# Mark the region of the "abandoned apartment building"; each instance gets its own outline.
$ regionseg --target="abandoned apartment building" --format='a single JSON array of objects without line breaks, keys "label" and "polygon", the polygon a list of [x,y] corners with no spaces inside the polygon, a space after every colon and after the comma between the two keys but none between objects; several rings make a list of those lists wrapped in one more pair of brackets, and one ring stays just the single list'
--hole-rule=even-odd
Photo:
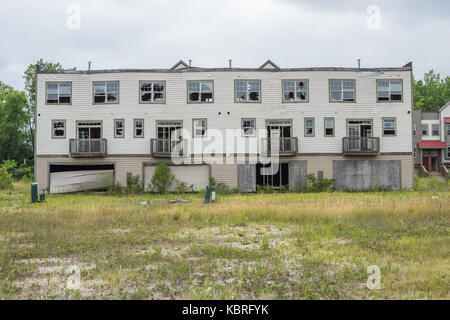
[{"label": "abandoned apartment building", "polygon": [[[41,188],[56,193],[102,188],[110,181],[126,186],[131,176],[139,176],[144,187],[147,191],[157,163],[164,162],[170,166],[176,179],[191,184],[198,190],[208,185],[210,176],[230,187],[255,192],[258,185],[284,186],[296,191],[307,183],[306,175],[312,173],[318,177],[334,178],[338,190],[368,190],[379,187],[396,190],[413,188],[414,162],[412,136],[412,62],[400,67],[360,68],[320,67],[308,68],[281,68],[269,59],[264,64],[256,68],[236,68],[231,66],[220,68],[202,68],[180,61],[169,69],[136,69],[61,71],[46,71],[37,66],[35,177]],[[260,158],[276,155],[279,167],[268,174],[263,169],[269,165]],[[430,171],[435,169],[432,156],[427,164]],[[438,162],[449,157],[447,146],[446,154],[441,154]],[[184,161],[174,161],[173,154],[177,154]],[[232,139],[227,139],[230,130],[236,133]],[[422,149],[423,160],[427,152],[435,150]],[[419,141],[428,141],[423,134]],[[441,122],[440,137],[444,134]],[[437,150],[444,150],[442,142]]]}]

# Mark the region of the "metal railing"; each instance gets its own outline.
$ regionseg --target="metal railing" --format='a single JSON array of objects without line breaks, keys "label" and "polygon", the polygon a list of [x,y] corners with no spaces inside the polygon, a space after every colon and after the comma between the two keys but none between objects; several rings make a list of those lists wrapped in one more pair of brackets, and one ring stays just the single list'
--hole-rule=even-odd
[{"label": "metal railing", "polygon": [[343,155],[372,155],[380,153],[380,137],[343,137]]},{"label": "metal railing", "polygon": [[[266,138],[263,144],[263,153],[265,154],[269,154],[273,151],[276,152],[276,151],[281,155],[292,155],[297,154],[298,150],[298,138],[296,137],[284,137],[282,138],[278,138],[276,139],[280,142],[275,141],[271,138]],[[277,149],[279,150],[274,150]]]},{"label": "metal railing", "polygon": [[183,139],[174,140],[172,139],[150,139],[150,146],[151,154],[156,157],[170,157],[172,154],[172,152],[178,153],[181,157],[183,154],[185,142]]},{"label": "metal railing", "polygon": [[72,157],[78,157],[99,156],[105,156],[107,152],[107,139],[69,139],[69,152]]}]

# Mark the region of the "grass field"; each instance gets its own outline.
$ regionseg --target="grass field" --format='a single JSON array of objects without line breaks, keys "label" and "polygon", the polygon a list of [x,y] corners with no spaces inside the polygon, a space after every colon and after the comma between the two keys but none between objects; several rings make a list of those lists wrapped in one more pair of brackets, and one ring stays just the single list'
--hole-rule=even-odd
[{"label": "grass field", "polygon": [[[167,201],[177,195],[105,195],[93,194],[47,195],[46,203],[30,204],[29,184],[16,183],[13,191],[0,191],[0,298],[7,299],[264,299],[449,299],[450,241],[450,192],[427,178],[418,179],[420,191],[380,192],[374,193],[268,194],[219,195],[217,204],[204,205],[200,194],[186,194],[181,197],[191,202],[174,204]],[[365,285],[369,275],[366,269],[373,264],[381,269],[381,288],[371,290]]]}]

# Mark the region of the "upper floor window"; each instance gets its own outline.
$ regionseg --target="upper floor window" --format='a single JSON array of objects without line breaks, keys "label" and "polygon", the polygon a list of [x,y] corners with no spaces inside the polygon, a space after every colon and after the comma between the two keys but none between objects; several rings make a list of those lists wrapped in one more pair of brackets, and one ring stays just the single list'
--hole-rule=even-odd
[{"label": "upper floor window", "polygon": [[308,101],[308,80],[283,80],[283,102],[300,102],[304,101],[304,102]]},{"label": "upper floor window", "polygon": [[447,159],[450,159],[450,145],[448,145],[447,148]]},{"label": "upper floor window", "polygon": [[378,80],[377,83],[377,101],[402,101],[402,80]]},{"label": "upper floor window", "polygon": [[383,121],[383,135],[396,135],[396,119],[394,118],[384,118]]},{"label": "upper floor window", "polygon": [[124,136],[124,119],[115,119],[114,122],[114,137],[117,138],[123,138]]},{"label": "upper floor window", "polygon": [[413,134],[414,135],[416,135],[417,127],[415,123],[414,123],[412,128]]},{"label": "upper floor window", "polygon": [[447,136],[450,136],[450,123],[448,123],[447,122],[446,127]]},{"label": "upper floor window", "polygon": [[428,136],[428,124],[423,124],[421,125],[422,131],[422,135],[424,136]]},{"label": "upper floor window", "polygon": [[242,119],[242,128],[243,136],[255,136],[255,124],[256,120],[254,119]]},{"label": "upper floor window", "polygon": [[432,136],[439,136],[439,124],[432,124]]},{"label": "upper floor window", "polygon": [[239,80],[235,80],[235,102],[260,102],[261,100],[260,96],[261,80],[251,80],[247,81]]},{"label": "upper floor window", "polygon": [[137,138],[143,138],[144,136],[144,119],[134,119],[134,137]]},{"label": "upper floor window", "polygon": [[325,118],[324,121],[324,134],[326,137],[330,137],[334,136],[334,126],[335,128],[334,122],[334,118]]},{"label": "upper floor window", "polygon": [[355,80],[330,80],[330,102],[355,102]]},{"label": "upper floor window", "polygon": [[212,103],[213,101],[213,81],[188,81],[188,102],[199,103],[197,102],[208,103]]},{"label": "upper floor window", "polygon": [[47,87],[46,102],[48,104],[70,104],[71,102],[71,83],[47,83]]},{"label": "upper floor window", "polygon": [[65,129],[66,121],[64,120],[52,120],[52,138],[65,138]]},{"label": "upper floor window", "polygon": [[314,118],[305,118],[305,131],[304,135],[307,137],[313,137],[314,135]]},{"label": "upper floor window", "polygon": [[140,102],[143,103],[165,103],[165,82],[163,81],[140,81]]},{"label": "upper floor window", "polygon": [[193,122],[193,137],[196,138],[206,137],[207,127],[207,120],[205,119],[194,119]]},{"label": "upper floor window", "polygon": [[94,103],[100,103],[98,104],[105,103],[118,103],[118,95],[119,84],[116,80],[116,82],[98,82],[94,83]]}]

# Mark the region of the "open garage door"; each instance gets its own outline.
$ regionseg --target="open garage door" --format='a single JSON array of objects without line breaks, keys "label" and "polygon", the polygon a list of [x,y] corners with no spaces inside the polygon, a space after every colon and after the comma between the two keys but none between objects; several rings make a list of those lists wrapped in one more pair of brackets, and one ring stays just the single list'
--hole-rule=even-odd
[{"label": "open garage door", "polygon": [[103,165],[50,165],[50,193],[62,193],[75,192],[89,190],[98,190],[105,189],[112,185],[114,181],[114,165],[110,164]]},{"label": "open garage door", "polygon": [[[172,172],[177,180],[184,181],[188,186],[193,185],[195,191],[199,191],[209,184],[209,165],[173,165],[169,166]],[[150,191],[149,186],[155,170],[156,165],[145,165],[144,172],[144,183],[146,191]],[[170,192],[175,190],[176,185],[175,183],[169,188]]]}]

